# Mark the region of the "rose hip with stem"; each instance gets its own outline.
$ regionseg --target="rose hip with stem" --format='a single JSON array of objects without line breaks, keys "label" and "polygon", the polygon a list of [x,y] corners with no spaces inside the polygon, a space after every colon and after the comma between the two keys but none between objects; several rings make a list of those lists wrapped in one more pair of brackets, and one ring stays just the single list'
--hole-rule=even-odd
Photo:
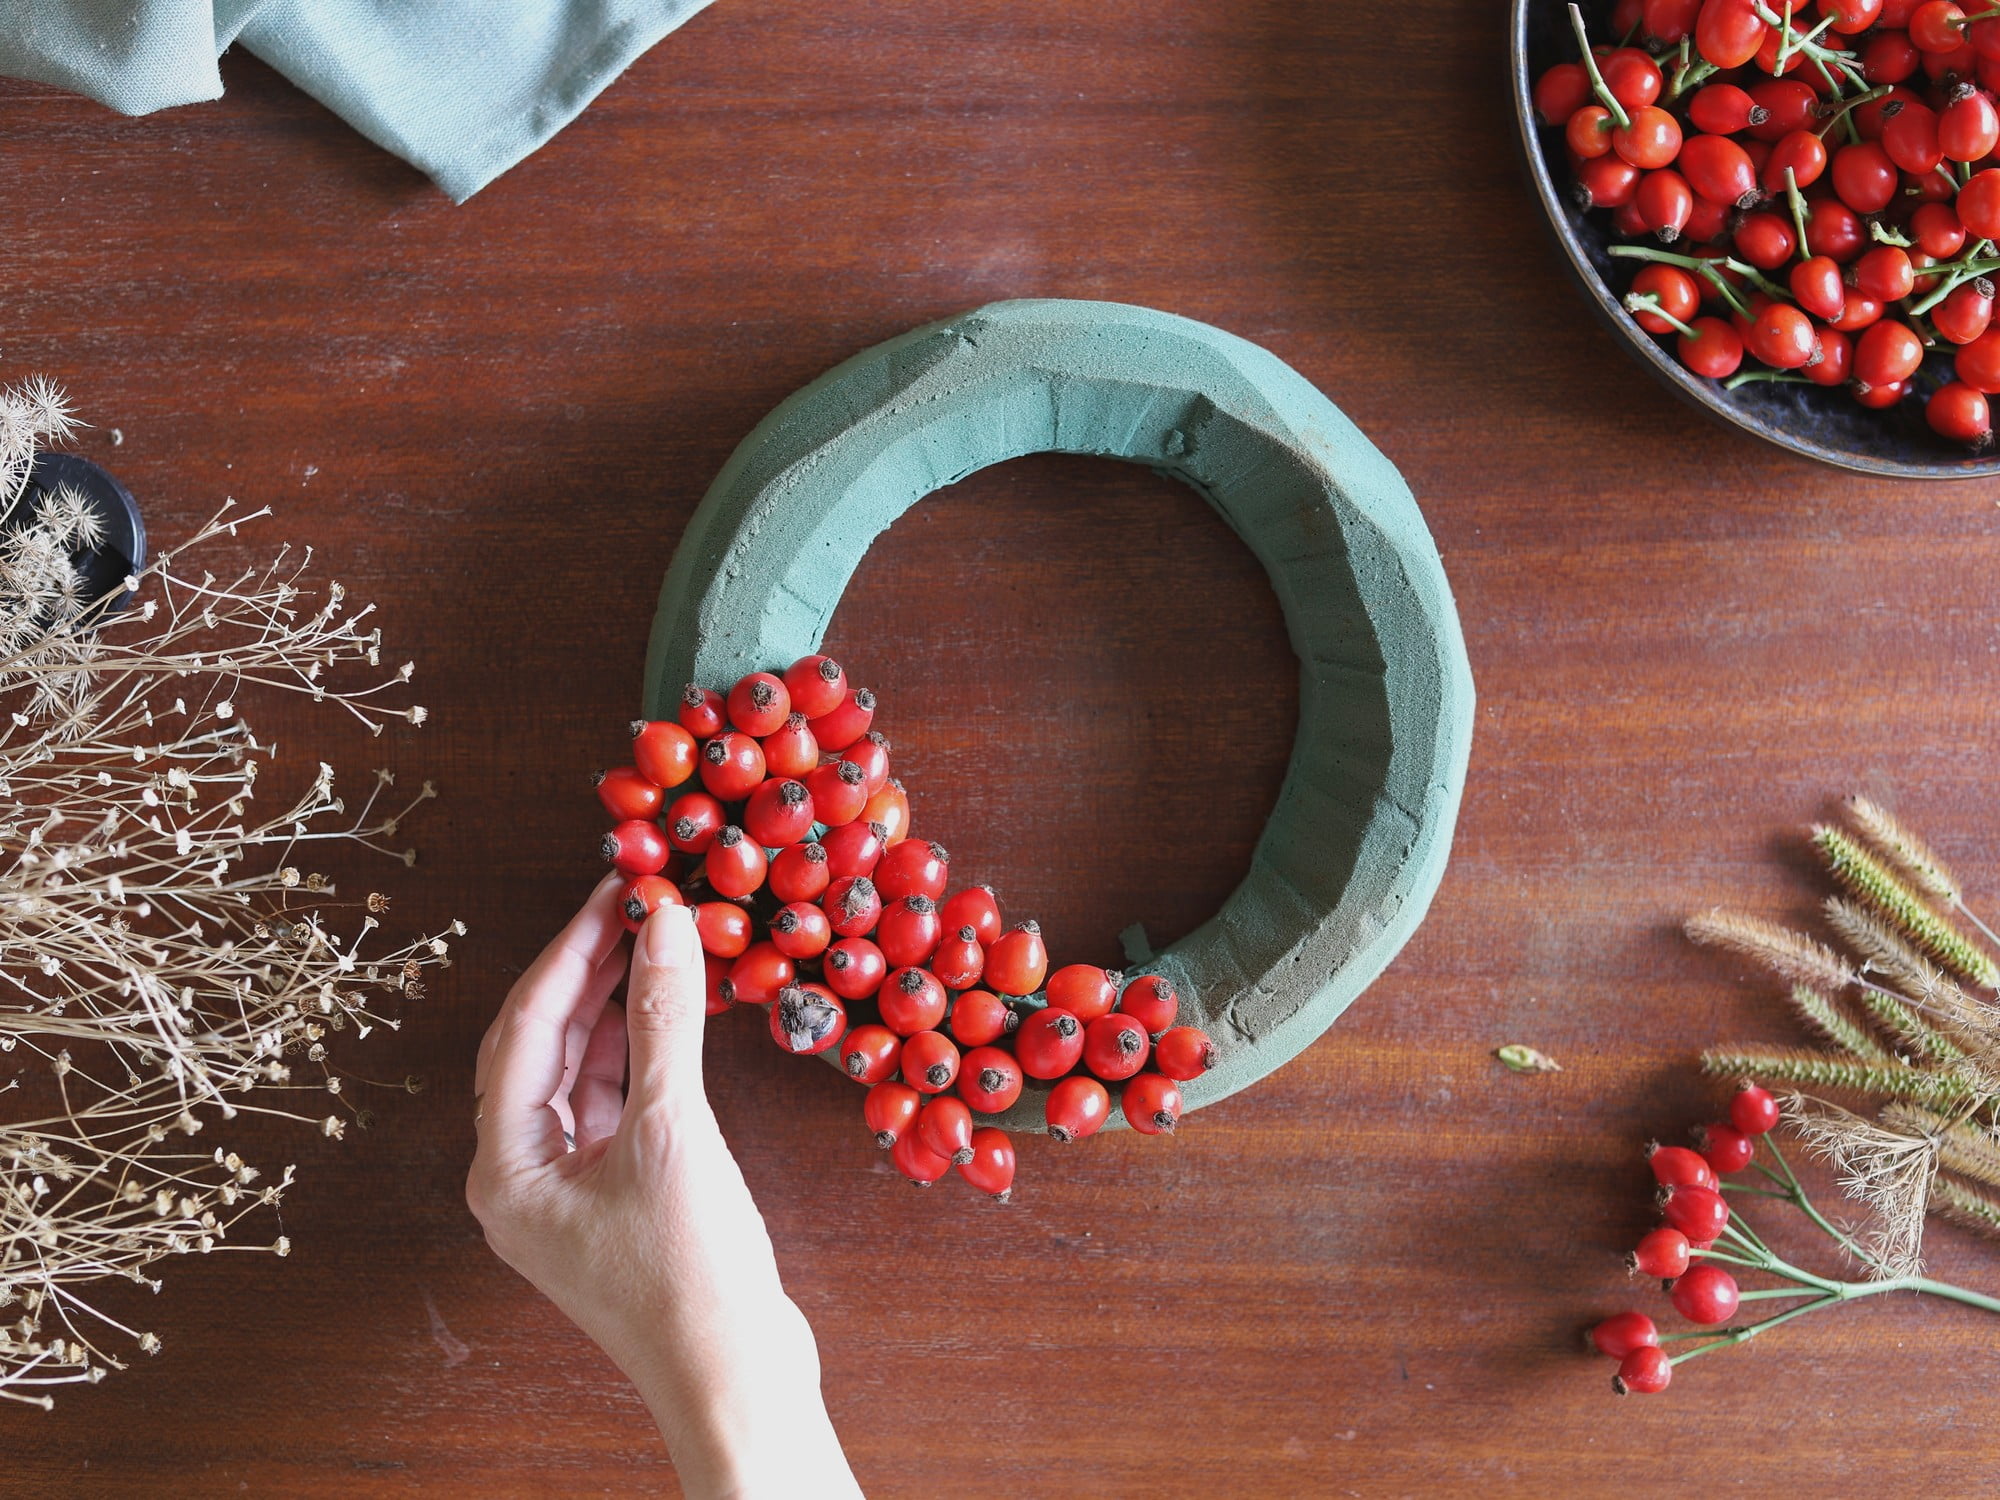
[{"label": "rose hip with stem", "polygon": [[972,1132],[968,1159],[958,1165],[959,1174],[974,1187],[1003,1204],[1010,1201],[1016,1166],[1015,1148],[1006,1132],[994,1127],[982,1127]]}]

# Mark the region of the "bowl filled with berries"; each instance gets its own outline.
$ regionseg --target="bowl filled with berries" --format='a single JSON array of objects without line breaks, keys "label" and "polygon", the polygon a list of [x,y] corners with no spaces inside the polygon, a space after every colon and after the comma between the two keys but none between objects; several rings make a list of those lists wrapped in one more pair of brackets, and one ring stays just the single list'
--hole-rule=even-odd
[{"label": "bowl filled with berries", "polygon": [[1856,471],[1898,478],[1968,478],[2000,473],[1990,402],[2000,393],[2000,321],[1994,318],[2000,239],[2000,8],[1968,0],[1625,0],[1580,6],[1556,0],[1514,0],[1512,42],[1517,115],[1530,177],[1568,264],[1599,314],[1641,361],[1682,396],[1737,427],[1805,456]]}]

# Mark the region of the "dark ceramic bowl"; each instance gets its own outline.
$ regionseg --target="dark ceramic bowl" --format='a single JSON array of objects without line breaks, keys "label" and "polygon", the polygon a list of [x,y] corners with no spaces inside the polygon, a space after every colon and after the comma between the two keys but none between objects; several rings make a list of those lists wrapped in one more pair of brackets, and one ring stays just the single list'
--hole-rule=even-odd
[{"label": "dark ceramic bowl", "polygon": [[[1634,271],[1630,262],[1615,261],[1606,251],[1617,240],[1606,213],[1586,214],[1569,195],[1570,173],[1559,129],[1540,126],[1531,102],[1532,81],[1553,63],[1574,59],[1576,48],[1564,0],[1512,0],[1511,51],[1517,124],[1529,175],[1566,262],[1598,315],[1637,359],[1685,399],[1738,428],[1801,455],[1850,470],[1899,479],[1956,479],[2000,475],[2000,453],[1972,454],[1933,433],[1924,420],[1921,399],[1910,398],[1888,411],[1866,410],[1837,390],[1789,383],[1756,382],[1734,391],[1688,372],[1675,358],[1670,344],[1644,332],[1618,302]],[[1606,31],[1602,6],[1585,5],[1595,35]],[[1921,392],[1935,384],[1920,374]]]}]

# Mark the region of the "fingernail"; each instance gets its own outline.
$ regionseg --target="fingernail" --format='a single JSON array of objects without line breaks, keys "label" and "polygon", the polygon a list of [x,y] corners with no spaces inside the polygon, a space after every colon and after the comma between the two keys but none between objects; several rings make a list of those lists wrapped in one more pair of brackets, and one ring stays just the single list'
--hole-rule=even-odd
[{"label": "fingernail", "polygon": [[642,930],[648,960],[655,965],[665,965],[682,961],[688,939],[692,932],[693,914],[683,905],[668,903],[657,907]]},{"label": "fingernail", "polygon": [[593,890],[592,899],[600,898],[615,888],[622,886],[628,877],[621,872],[614,869],[605,875]]}]

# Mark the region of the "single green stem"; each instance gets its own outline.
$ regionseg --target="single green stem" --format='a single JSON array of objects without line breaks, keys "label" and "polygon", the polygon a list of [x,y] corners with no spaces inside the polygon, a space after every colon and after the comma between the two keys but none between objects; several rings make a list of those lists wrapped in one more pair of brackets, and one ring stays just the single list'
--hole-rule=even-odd
[{"label": "single green stem", "polygon": [[1629,312],[1636,314],[1646,312],[1663,320],[1683,335],[1694,337],[1694,331],[1690,326],[1663,308],[1657,295],[1649,293],[1641,294],[1636,293],[1627,295],[1622,304]]},{"label": "single green stem", "polygon": [[1710,1260],[1741,1266],[1752,1269],[1762,1270],[1765,1265],[1765,1258],[1760,1256],[1746,1256],[1719,1250],[1712,1245],[1705,1249],[1697,1250],[1691,1249],[1691,1255]]},{"label": "single green stem", "polygon": [[[2000,1312],[2000,1299],[1951,1284],[1919,1276],[1901,1278],[1908,1289],[1992,1312]],[[1878,1283],[1885,1286],[1889,1283]]]},{"label": "single green stem", "polygon": [[1786,194],[1796,233],[1796,253],[1802,261],[1811,257],[1807,242],[1804,200],[1797,184],[1795,168],[1788,166],[1785,171]]},{"label": "single green stem", "polygon": [[1876,220],[1869,220],[1869,237],[1879,244],[1908,248],[1912,242],[1897,230],[1888,227]]},{"label": "single green stem", "polygon": [[1711,1341],[1672,1358],[1670,1362],[1674,1365],[1714,1350],[1738,1345],[1794,1318],[1830,1305],[1837,1299],[1830,1297],[1824,1297],[1778,1314],[1761,1322],[1730,1330]]},{"label": "single green stem", "polygon": [[1582,52],[1582,60],[1591,79],[1594,91],[1620,128],[1630,127],[1630,119],[1619,102],[1605,84],[1590,45],[1582,12],[1577,4],[1571,3],[1568,8],[1572,26]]},{"label": "single green stem", "polygon": [[1724,1181],[1720,1185],[1723,1192],[1751,1196],[1758,1196],[1790,1202],[1793,1196],[1790,1192],[1753,1186],[1749,1184]]},{"label": "single green stem", "polygon": [[1777,1162],[1789,1184],[1793,1200],[1800,1209],[1813,1223],[1838,1244],[1865,1263],[1874,1264],[1875,1258],[1850,1236],[1833,1225],[1822,1215],[1807,1195],[1773,1135],[1768,1133],[1760,1138]]},{"label": "single green stem", "polygon": [[1759,383],[1796,383],[1807,384],[1814,383],[1807,377],[1783,371],[1754,369],[1740,372],[1723,382],[1724,389],[1733,390],[1748,384]]},{"label": "single green stem", "polygon": [[1712,284],[1732,309],[1747,316],[1748,307],[1722,274],[1723,266],[1735,269],[1735,261],[1719,261],[1686,256],[1638,244],[1620,244],[1609,247],[1608,253],[1613,257],[1642,259],[1679,266],[1702,276]]},{"label": "single green stem", "polygon": [[[1835,124],[1846,121],[1854,110],[1864,104],[1885,96],[1891,92],[1891,85],[1880,85],[1845,99],[1838,107],[1828,115],[1824,124],[1815,132],[1822,140]],[[1849,120],[1850,130],[1854,128]]]},{"label": "single green stem", "polygon": [[1767,1288],[1739,1292],[1739,1302],[1780,1298],[1820,1297],[1826,1295],[1823,1289],[1815,1287],[1786,1287],[1782,1288]]},{"label": "single green stem", "polygon": [[1785,0],[1780,33],[1780,43],[1772,71],[1775,76],[1782,76],[1786,70],[1786,65],[1791,51],[1794,35],[1792,28],[1793,5],[1792,0]]}]

